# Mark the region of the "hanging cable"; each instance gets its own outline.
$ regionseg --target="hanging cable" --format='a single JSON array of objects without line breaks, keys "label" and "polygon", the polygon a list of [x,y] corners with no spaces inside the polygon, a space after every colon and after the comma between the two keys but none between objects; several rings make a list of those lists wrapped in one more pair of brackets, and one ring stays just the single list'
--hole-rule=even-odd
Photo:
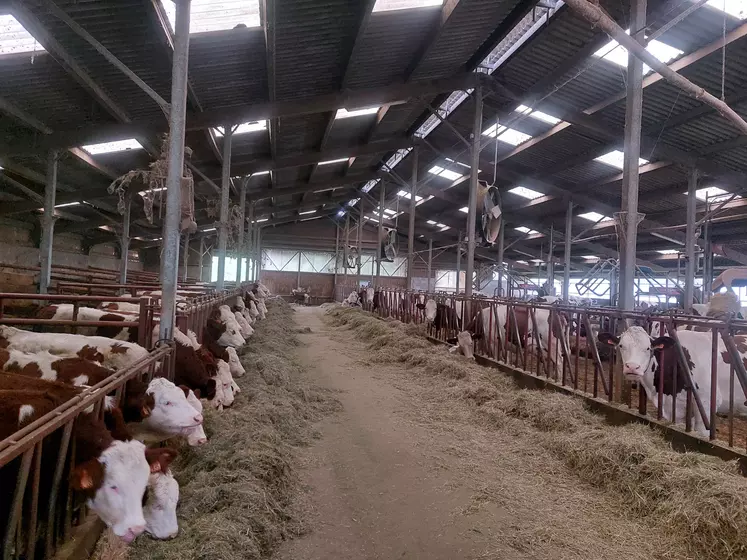
[{"label": "hanging cable", "polygon": [[726,5],[726,0],[723,0],[723,6],[722,4],[723,14],[722,37],[722,57],[721,90],[721,100],[725,102],[725,76],[726,54],[726,22],[727,18]]}]

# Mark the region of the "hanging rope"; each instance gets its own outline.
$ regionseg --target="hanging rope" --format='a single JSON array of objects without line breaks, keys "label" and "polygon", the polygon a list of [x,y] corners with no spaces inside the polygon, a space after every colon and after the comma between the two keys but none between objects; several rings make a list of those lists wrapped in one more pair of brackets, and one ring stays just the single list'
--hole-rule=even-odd
[{"label": "hanging rope", "polygon": [[723,0],[723,6],[722,4],[723,13],[722,36],[722,52],[721,87],[721,101],[725,102],[725,76],[726,54],[726,22],[727,18],[726,7],[726,0]]}]

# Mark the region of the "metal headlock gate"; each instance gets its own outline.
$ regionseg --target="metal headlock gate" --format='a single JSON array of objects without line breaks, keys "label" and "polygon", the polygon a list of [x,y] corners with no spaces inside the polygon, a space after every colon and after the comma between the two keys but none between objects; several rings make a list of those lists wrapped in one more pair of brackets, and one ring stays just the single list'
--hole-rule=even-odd
[{"label": "metal headlock gate", "polygon": [[[158,298],[145,296],[138,299],[102,296],[0,293],[0,324],[37,328],[48,327],[62,327],[72,332],[88,327],[114,326],[119,327],[138,327],[139,343],[150,350],[149,355],[97,384],[83,389],[80,394],[0,442],[0,479],[8,498],[7,503],[0,504],[0,511],[7,514],[7,519],[0,519],[1,560],[51,558],[62,545],[70,540],[75,527],[83,523],[88,513],[83,497],[72,489],[67,481],[76,461],[74,427],[76,419],[86,411],[103,418],[105,397],[112,394],[118,405],[126,395],[126,383],[132,379],[148,382],[155,376],[164,376],[173,381],[174,354],[172,345],[163,345],[153,348],[152,334],[160,308]],[[232,290],[194,297],[178,304],[177,325],[184,331],[191,329],[200,337],[211,311],[242,292],[241,287]],[[73,320],[55,320],[32,318],[10,317],[5,314],[5,303],[9,300],[35,300],[48,303],[61,302],[74,304]],[[94,307],[103,301],[140,303],[140,316],[134,321],[78,321],[77,316],[78,309],[87,304]]]},{"label": "metal headlock gate", "polygon": [[[416,305],[431,299],[454,309],[456,318],[439,329],[429,325],[429,336],[443,342],[467,328],[480,311],[481,330],[491,333],[474,342],[475,355],[492,364],[515,373],[532,376],[552,385],[592,399],[595,404],[629,412],[628,419],[642,419],[679,432],[683,431],[679,425],[684,422],[684,433],[693,436],[693,418],[700,419],[708,435],[707,439],[719,449],[730,449],[743,457],[747,446],[747,373],[743,357],[747,356],[747,321],[735,320],[724,321],[669,312],[662,314],[623,312],[615,308],[573,306],[557,302],[553,304],[476,296],[471,298],[445,293],[430,293],[391,289],[376,289],[375,304],[363,302],[363,308],[381,317],[391,317],[403,322],[426,323],[425,313]],[[597,346],[597,333],[602,332],[622,332],[626,324],[639,325],[648,331],[670,336],[683,380],[685,394],[673,399],[664,393],[664,376],[660,376],[655,396],[648,398],[642,384],[628,382],[623,375],[615,348]],[[677,336],[681,329],[709,332],[710,380],[711,394],[703,395],[697,390],[686,354]],[[719,363],[722,368],[721,383],[728,362],[728,386],[721,407],[717,409],[716,394],[719,383]],[[356,287],[338,286],[336,301],[343,301]],[[670,392],[675,395],[683,389],[674,374]]]}]

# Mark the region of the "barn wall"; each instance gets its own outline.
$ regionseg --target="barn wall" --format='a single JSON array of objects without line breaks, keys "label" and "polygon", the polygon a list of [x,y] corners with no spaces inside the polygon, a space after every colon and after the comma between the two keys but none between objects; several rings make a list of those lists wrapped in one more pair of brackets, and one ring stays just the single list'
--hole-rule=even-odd
[{"label": "barn wall", "polygon": [[[54,235],[53,243],[52,262],[53,266],[67,266],[83,269],[90,267],[119,270],[120,260],[116,257],[114,244],[101,244],[93,246],[87,255],[82,244],[83,236],[75,234]],[[10,264],[33,267],[39,266],[40,252],[33,239],[33,226],[29,223],[7,220],[1,220],[0,225],[0,268],[4,264]],[[25,273],[17,270],[7,269],[0,279],[0,290],[7,291],[23,287],[26,292],[30,291],[28,286],[35,285],[32,272]],[[135,252],[131,252],[129,266],[131,270],[142,270],[143,266]]]}]

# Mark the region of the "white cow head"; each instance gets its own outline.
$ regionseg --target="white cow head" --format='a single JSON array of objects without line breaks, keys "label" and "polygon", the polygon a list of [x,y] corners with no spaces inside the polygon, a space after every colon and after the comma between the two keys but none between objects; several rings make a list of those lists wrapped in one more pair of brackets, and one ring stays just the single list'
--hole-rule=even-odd
[{"label": "white cow head", "polygon": [[435,319],[436,314],[437,310],[437,304],[435,300],[429,298],[424,304],[419,302],[415,305],[420,309],[424,310],[425,314],[426,322],[432,323]]},{"label": "white cow head", "polygon": [[228,363],[222,360],[217,360],[218,369],[218,373],[215,378],[216,382],[216,395],[212,401],[213,405],[220,410],[233,404],[234,400],[234,383],[233,378],[230,372],[230,367]]},{"label": "white cow head", "polygon": [[151,474],[148,481],[147,498],[143,506],[143,513],[145,521],[145,531],[155,538],[164,540],[176,537],[178,533],[178,525],[176,511],[179,498],[179,484],[174,478],[170,471]]},{"label": "white cow head", "polygon": [[165,434],[179,435],[183,433],[185,429],[196,427],[203,423],[203,417],[188,401],[183,391],[173,383],[163,378],[155,378],[149,384],[147,394],[153,395],[155,404],[150,416],[141,422],[146,429]]},{"label": "white cow head", "polygon": [[241,312],[236,311],[234,313],[236,320],[239,324],[242,336],[246,339],[254,333],[254,330],[249,323],[245,318]]},{"label": "white cow head", "polygon": [[[185,429],[183,434],[187,439],[188,446],[198,446],[207,442],[207,437],[202,424],[195,427]],[[190,389],[186,396],[188,403],[194,408],[196,412],[202,414],[203,410],[202,402],[197,397],[194,392]]]},{"label": "white cow head", "polygon": [[366,288],[366,300],[369,304],[373,303],[374,297],[374,289],[375,288],[370,287]]},{"label": "white cow head", "polygon": [[226,322],[221,322],[225,327],[225,329],[220,336],[217,341],[218,344],[225,347],[239,347],[244,345],[246,341],[240,334],[240,330],[234,319],[234,321],[230,324]]},{"label": "white cow head", "polygon": [[140,441],[115,441],[98,457],[76,466],[71,475],[72,488],[93,492],[93,496],[88,499],[88,505],[114,533],[128,543],[132,541],[145,530],[146,524],[143,513],[142,502],[150,473],[164,471],[176,455],[175,451],[167,448],[147,449]]},{"label": "white cow head", "polygon": [[474,347],[473,340],[481,339],[481,335],[477,335],[473,336],[469,331],[462,331],[454,338],[447,339],[447,342],[455,345],[450,350],[450,352],[461,352],[466,357],[474,360],[473,345]]},{"label": "white cow head", "polygon": [[249,312],[250,315],[253,319],[258,317],[259,313],[256,302],[254,300],[250,301]]},{"label": "white cow head", "polygon": [[673,341],[670,337],[659,337],[653,340],[643,327],[637,326],[631,326],[618,337],[608,332],[599,333],[598,340],[601,344],[619,347],[623,365],[623,374],[630,380],[637,380],[653,370],[655,366],[654,350],[670,346]]},{"label": "white cow head", "polygon": [[227,347],[226,351],[229,357],[229,364],[230,372],[233,377],[241,377],[246,373],[244,368],[235,349],[231,347]]}]

